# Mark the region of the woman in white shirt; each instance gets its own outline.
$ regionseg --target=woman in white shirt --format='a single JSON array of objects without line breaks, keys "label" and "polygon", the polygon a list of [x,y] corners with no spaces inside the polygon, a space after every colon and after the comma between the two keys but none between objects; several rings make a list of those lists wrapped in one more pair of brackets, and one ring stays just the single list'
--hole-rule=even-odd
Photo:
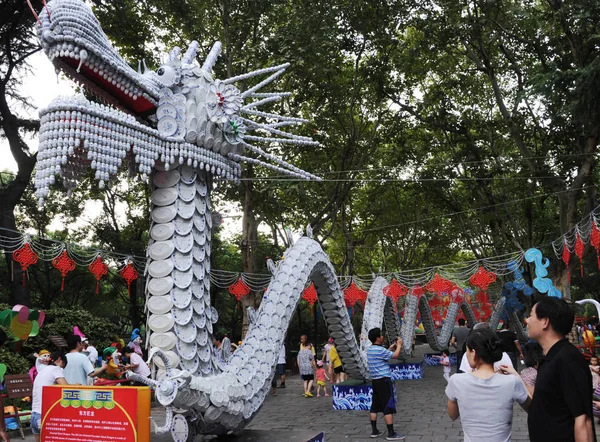
[{"label": "woman in white shirt", "polygon": [[455,420],[460,416],[465,442],[485,441],[490,442],[510,442],[511,438],[513,409],[513,403],[518,402],[527,412],[531,399],[527,390],[519,376],[508,374],[510,367],[502,366],[503,373],[497,373],[493,365],[502,358],[502,345],[495,332],[486,327],[471,331],[466,343],[466,353],[469,364],[473,371],[469,373],[454,374],[450,379],[446,391],[448,399],[448,413],[451,419]]},{"label": "woman in white shirt", "polygon": [[32,396],[31,430],[34,435],[36,442],[40,442],[42,402],[43,387],[56,384],[63,385],[67,385],[63,369],[67,364],[67,360],[63,351],[57,351],[51,354],[49,363],[44,369],[40,371],[36,377],[33,385]]}]

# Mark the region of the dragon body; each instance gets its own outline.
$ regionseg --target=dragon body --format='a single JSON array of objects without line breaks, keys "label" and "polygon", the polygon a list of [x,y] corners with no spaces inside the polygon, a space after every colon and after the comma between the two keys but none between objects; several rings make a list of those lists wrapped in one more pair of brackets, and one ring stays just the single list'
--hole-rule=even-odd
[{"label": "dragon body", "polygon": [[[83,97],[58,98],[41,112],[40,140],[35,181],[37,197],[42,205],[58,175],[67,189],[73,190],[91,167],[100,188],[114,184],[119,170],[126,164],[150,183],[152,191],[151,225],[146,269],[147,343],[151,348],[149,356],[161,369],[154,379],[138,379],[155,386],[157,399],[167,408],[166,422],[155,431],[172,433],[175,441],[191,439],[195,433],[222,434],[241,431],[259,410],[268,392],[285,333],[308,280],[313,281],[330,335],[336,339],[337,350],[349,375],[357,379],[369,378],[364,351],[368,348],[367,331],[384,323],[391,340],[402,334],[406,353],[410,353],[417,308],[420,312],[433,349],[446,348],[459,307],[473,324],[475,320],[469,305],[455,296],[442,331],[438,337],[425,296],[408,296],[402,330],[394,303],[382,293],[387,281],[378,277],[372,285],[366,303],[360,343],[356,340],[338,281],[328,257],[310,235],[301,238],[285,252],[285,257],[273,270],[274,274],[258,310],[254,312],[244,343],[228,358],[212,349],[213,326],[219,317],[209,301],[212,216],[210,194],[214,179],[237,181],[241,174],[240,161],[260,165],[302,179],[318,179],[260,148],[257,144],[317,145],[311,140],[282,130],[306,120],[261,111],[256,108],[288,96],[283,92],[264,93],[259,90],[282,74],[286,65],[267,68],[221,81],[213,79],[212,69],[221,48],[217,42],[202,65],[196,63],[197,42],[193,42],[183,56],[177,47],[169,53],[168,61],[155,72],[133,70],[114,50],[89,7],[79,0],[51,0],[39,14],[37,30],[41,45],[54,65],[109,105],[98,104]],[[253,79],[260,79],[243,92],[234,87],[238,80],[251,85]],[[499,313],[494,313],[492,323],[499,320]],[[502,299],[495,312],[502,311]]]}]

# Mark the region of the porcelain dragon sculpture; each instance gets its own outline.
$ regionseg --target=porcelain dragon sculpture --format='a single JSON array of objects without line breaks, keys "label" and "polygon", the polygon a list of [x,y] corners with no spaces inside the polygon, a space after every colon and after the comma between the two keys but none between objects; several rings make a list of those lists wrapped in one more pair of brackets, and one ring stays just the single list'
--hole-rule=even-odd
[{"label": "porcelain dragon sculpture", "polygon": [[[213,179],[237,181],[241,174],[241,162],[253,163],[302,179],[319,179],[260,148],[258,144],[318,145],[313,140],[282,130],[307,120],[257,110],[259,106],[280,100],[289,93],[259,91],[282,74],[288,65],[274,66],[221,81],[212,78],[212,70],[222,46],[217,41],[201,66],[196,62],[197,42],[192,42],[183,56],[178,47],[170,51],[167,62],[154,71],[136,72],[114,50],[89,7],[81,0],[50,0],[37,17],[37,33],[42,46],[53,65],[110,106],[99,104],[80,96],[56,99],[39,114],[41,122],[35,187],[41,205],[59,175],[63,186],[71,192],[92,168],[100,189],[112,184],[124,163],[150,181],[152,192],[151,225],[146,264],[149,356],[161,369],[155,379],[146,381],[155,387],[157,399],[166,407],[166,423],[154,426],[157,432],[171,432],[175,441],[192,440],[195,434],[220,434],[240,432],[257,412],[268,394],[282,340],[308,279],[314,283],[329,332],[334,337],[346,370],[353,379],[369,379],[364,353],[370,343],[364,339],[357,343],[332,264],[317,242],[308,234],[291,246],[278,266],[271,266],[274,276],[252,321],[243,344],[227,359],[212,350],[213,325],[217,320],[217,312],[210,304],[210,263],[212,222],[210,192]],[[446,347],[458,308],[462,308],[470,323],[476,321],[469,306],[456,293],[440,336],[436,335],[426,297],[409,296],[402,330],[392,302],[383,293],[386,280],[378,277],[371,287],[365,307],[362,337],[373,327],[385,325],[391,340],[402,334],[409,354],[414,329],[417,307],[421,312],[433,349]],[[491,322],[497,321],[505,301],[502,297]],[[241,81],[252,85],[242,92],[234,86]]]}]

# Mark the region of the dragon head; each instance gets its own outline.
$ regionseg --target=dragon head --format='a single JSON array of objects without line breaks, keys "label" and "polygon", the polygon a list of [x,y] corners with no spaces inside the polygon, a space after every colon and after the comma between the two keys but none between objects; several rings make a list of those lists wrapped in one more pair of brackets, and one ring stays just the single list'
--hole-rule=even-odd
[{"label": "dragon head", "polygon": [[[311,139],[282,131],[282,127],[306,122],[306,120],[259,111],[258,106],[280,100],[290,94],[286,92],[263,93],[258,91],[280,76],[288,65],[269,67],[221,81],[213,79],[211,71],[221,51],[221,44],[216,42],[202,66],[195,61],[199,44],[193,41],[183,56],[177,46],[170,51],[166,62],[155,71],[136,71],[123,60],[112,46],[89,6],[80,0],[50,0],[38,16],[37,33],[44,51],[56,67],[110,106],[105,106],[80,97],[55,99],[48,108],[41,111],[40,142],[35,182],[40,205],[48,194],[57,174],[62,176],[65,187],[72,189],[90,166],[93,170],[101,188],[114,179],[125,159],[146,178],[157,164],[166,169],[182,164],[200,168],[223,179],[237,180],[241,174],[240,161],[266,166],[279,172],[304,179],[319,179],[262,150],[256,143],[319,145]],[[265,75],[269,76],[241,93],[232,83]],[[246,98],[256,100],[245,103]],[[268,162],[255,157],[264,157]]]}]

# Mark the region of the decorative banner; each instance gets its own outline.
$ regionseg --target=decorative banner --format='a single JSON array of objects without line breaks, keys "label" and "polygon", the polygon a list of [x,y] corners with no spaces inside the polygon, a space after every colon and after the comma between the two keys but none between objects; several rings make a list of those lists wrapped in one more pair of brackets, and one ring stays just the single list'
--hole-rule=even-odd
[{"label": "decorative banner", "polygon": [[55,268],[59,270],[62,276],[61,291],[64,291],[64,284],[65,276],[71,271],[75,269],[76,265],[74,261],[70,258],[66,250],[64,250],[59,257],[52,259],[52,263]]},{"label": "decorative banner", "polygon": [[119,272],[122,277],[126,280],[127,284],[128,292],[129,296],[131,296],[131,292],[130,287],[132,282],[138,278],[138,273],[131,262],[128,262],[126,266]]},{"label": "decorative banner", "polygon": [[43,324],[45,319],[45,312],[31,309],[23,305],[16,305],[10,310],[5,310],[0,313],[0,325],[8,329],[14,338],[15,341],[25,341],[29,337],[37,336],[39,330]]},{"label": "decorative banner", "polygon": [[28,267],[38,262],[38,256],[36,252],[31,249],[30,245],[27,241],[22,247],[12,252],[13,259],[20,264],[22,271],[22,283],[24,287],[26,284],[26,273]]},{"label": "decorative banner", "polygon": [[577,257],[579,258],[580,262],[580,273],[582,278],[584,275],[583,257],[585,246],[578,231],[577,231],[576,235],[575,250],[574,250]]},{"label": "decorative banner", "polygon": [[240,302],[241,298],[249,294],[251,290],[249,286],[243,281],[240,276],[235,283],[229,286],[229,293],[237,299],[238,303],[238,307],[240,306]]},{"label": "decorative banner", "polygon": [[418,285],[416,285],[410,289],[409,294],[418,298],[423,295],[425,294],[425,290],[422,286]]},{"label": "decorative banner", "polygon": [[108,266],[105,264],[100,256],[97,256],[95,260],[89,265],[89,269],[91,273],[95,276],[97,282],[96,287],[96,294],[100,293],[99,292],[99,282],[102,277],[108,273]]},{"label": "decorative banner", "polygon": [[473,286],[477,287],[481,290],[477,295],[477,299],[482,305],[488,303],[487,294],[487,289],[492,283],[496,281],[497,277],[495,273],[488,271],[482,266],[480,266],[477,272],[470,277],[469,281]]},{"label": "decorative banner", "polygon": [[302,299],[304,299],[309,305],[309,309],[310,307],[311,314],[314,314],[314,305],[317,301],[318,300],[318,296],[316,290],[314,286],[314,283],[311,282],[309,286],[305,288],[302,295]]},{"label": "decorative banner", "polygon": [[91,442],[134,442],[150,440],[150,389],[146,387],[91,387],[67,385],[68,386],[48,386],[43,388],[41,432],[42,442],[62,442],[70,440],[83,440]]}]

